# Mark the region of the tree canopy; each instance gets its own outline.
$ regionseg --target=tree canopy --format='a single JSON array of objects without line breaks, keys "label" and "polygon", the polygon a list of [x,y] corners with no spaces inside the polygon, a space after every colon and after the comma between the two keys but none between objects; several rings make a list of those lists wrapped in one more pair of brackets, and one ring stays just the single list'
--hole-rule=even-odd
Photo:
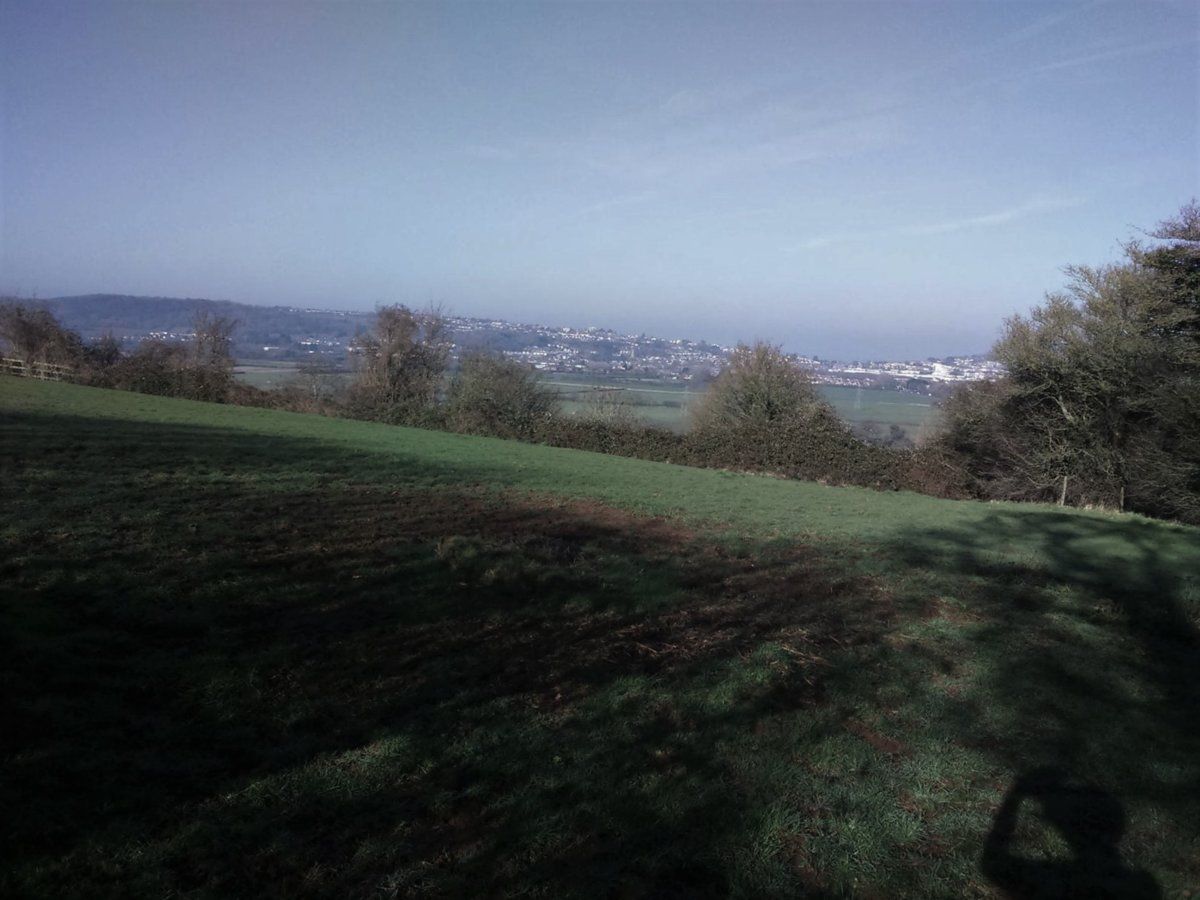
[{"label": "tree canopy", "polygon": [[947,406],[947,441],[984,494],[1019,499],[1057,499],[1061,502],[1123,508],[1190,519],[1200,516],[1200,410],[1197,406],[1197,374],[1200,370],[1200,314],[1195,294],[1200,261],[1200,214],[1193,203],[1153,234],[1167,243],[1154,246],[1130,243],[1123,263],[1098,268],[1069,266],[1067,290],[1051,294],[1026,316],[1011,317],[992,353],[1008,370],[1000,384],[963,390]]}]

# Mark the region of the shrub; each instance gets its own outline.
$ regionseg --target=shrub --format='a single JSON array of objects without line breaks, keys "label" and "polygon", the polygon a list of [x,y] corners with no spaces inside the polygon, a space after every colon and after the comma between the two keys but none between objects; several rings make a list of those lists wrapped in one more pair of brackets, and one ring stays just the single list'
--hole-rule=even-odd
[{"label": "shrub", "polygon": [[752,346],[739,344],[731,354],[728,363],[707,391],[694,416],[694,426],[697,431],[719,432],[739,429],[746,425],[789,424],[806,423],[828,411],[828,407],[817,393],[807,373],[784,355],[779,347],[759,342]]},{"label": "shrub", "polygon": [[76,367],[83,363],[86,355],[84,343],[78,334],[65,328],[49,311],[33,306],[14,301],[0,302],[0,348],[4,353],[21,359],[27,363],[45,363]]},{"label": "shrub", "polygon": [[373,329],[356,337],[352,346],[357,366],[356,376],[349,390],[348,409],[355,417],[392,423],[425,426],[434,425],[442,421],[436,407],[443,381],[451,347],[446,321],[436,312],[415,313],[402,304],[378,308]]},{"label": "shrub", "polygon": [[463,358],[449,389],[446,407],[446,421],[453,430],[476,434],[488,434],[501,437],[529,439],[542,432],[555,415],[555,396],[540,384],[534,371],[512,360],[482,352],[473,352]]}]

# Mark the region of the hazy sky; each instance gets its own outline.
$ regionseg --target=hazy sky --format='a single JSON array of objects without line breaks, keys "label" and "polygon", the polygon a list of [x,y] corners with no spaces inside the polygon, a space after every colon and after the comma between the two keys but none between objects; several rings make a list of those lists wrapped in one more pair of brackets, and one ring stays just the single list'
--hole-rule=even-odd
[{"label": "hazy sky", "polygon": [[1151,227],[1200,191],[1200,4],[1189,2],[729,3],[398,4],[1,2],[0,289],[38,296],[100,292],[224,298],[248,302],[366,308],[382,302],[441,303],[453,312],[721,340],[769,338],[792,350],[834,357],[927,355],[984,350],[1006,314],[1026,309],[1062,282],[1062,265],[1111,261],[1135,227]]}]

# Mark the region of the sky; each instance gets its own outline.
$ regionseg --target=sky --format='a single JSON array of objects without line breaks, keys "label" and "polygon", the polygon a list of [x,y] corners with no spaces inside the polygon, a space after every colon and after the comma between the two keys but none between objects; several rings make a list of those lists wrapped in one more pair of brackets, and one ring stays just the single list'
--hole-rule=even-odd
[{"label": "sky", "polygon": [[32,297],[104,292],[356,309],[394,302],[441,305],[451,313],[720,341],[767,339],[791,351],[830,358],[907,358],[986,351],[1008,315],[1026,310],[1064,283],[1063,266],[1116,261],[1123,241],[1156,224],[1200,192],[1200,4],[1189,2],[653,3],[63,3],[0,1],[0,291]]}]

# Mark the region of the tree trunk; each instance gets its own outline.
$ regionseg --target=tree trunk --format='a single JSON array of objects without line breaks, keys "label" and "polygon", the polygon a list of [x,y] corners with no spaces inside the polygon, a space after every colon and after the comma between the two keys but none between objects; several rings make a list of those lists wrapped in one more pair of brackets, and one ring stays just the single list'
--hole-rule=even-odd
[{"label": "tree trunk", "polygon": [[1118,505],[1118,512],[1124,512],[1125,494],[1125,487],[1122,483],[1119,488]]},{"label": "tree trunk", "polygon": [[1062,486],[1058,503],[1059,507],[1065,507],[1066,496],[1068,484],[1069,475],[1062,475]]}]

